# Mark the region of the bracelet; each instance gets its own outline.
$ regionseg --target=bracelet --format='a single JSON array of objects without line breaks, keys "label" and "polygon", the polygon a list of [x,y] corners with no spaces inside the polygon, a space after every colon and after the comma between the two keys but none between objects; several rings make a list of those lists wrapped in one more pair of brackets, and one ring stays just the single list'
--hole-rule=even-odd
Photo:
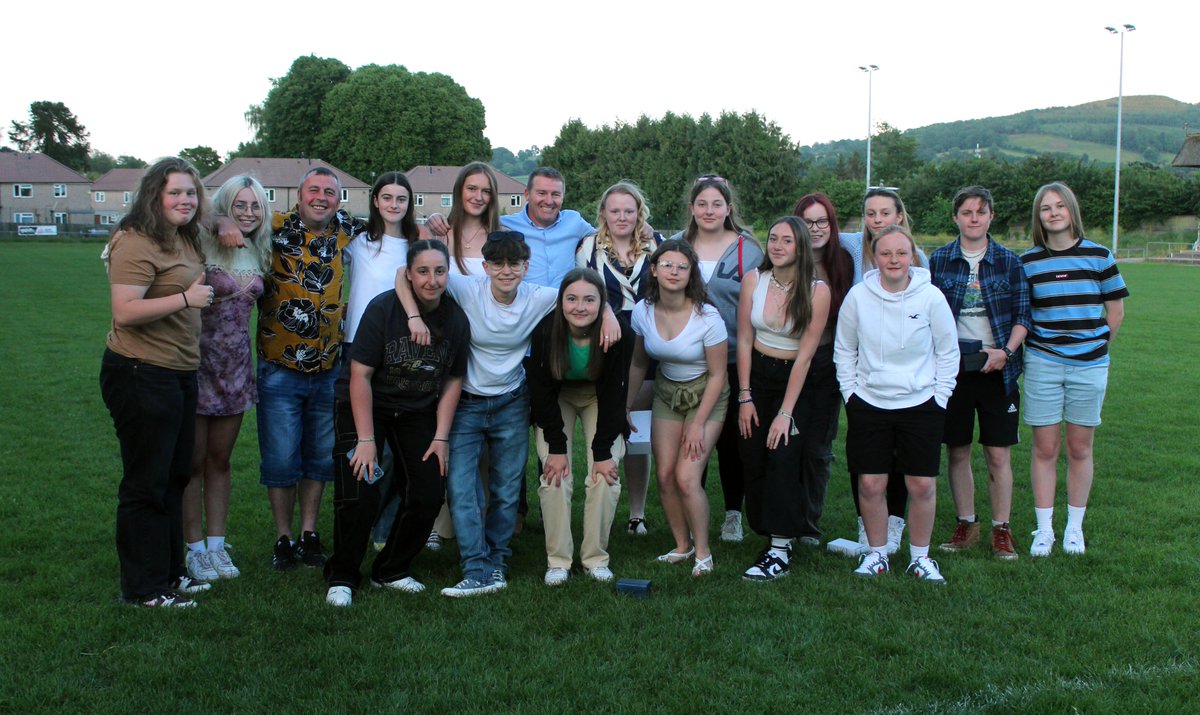
[{"label": "bracelet", "polygon": [[747,398],[745,399],[738,399],[737,402],[739,404],[750,404],[754,403],[752,398]]},{"label": "bracelet", "polygon": [[790,419],[792,419],[792,414],[781,409],[777,412],[777,416],[784,416]]},{"label": "bracelet", "polygon": [[752,391],[751,388],[740,388],[738,391],[739,394],[743,392],[744,392],[748,393]]},{"label": "bracelet", "polygon": [[359,443],[371,443],[375,442],[375,438],[376,437],[372,436],[367,438],[360,438],[356,441]]},{"label": "bracelet", "polygon": [[408,315],[407,318],[409,320],[420,318],[420,314],[417,314],[413,315]]},{"label": "bracelet", "polygon": [[436,437],[431,440],[433,441],[444,442],[448,443],[448,439],[438,438],[437,439]]},{"label": "bracelet", "polygon": [[186,295],[186,291],[180,294],[182,295],[185,303],[185,309],[191,308],[189,303]]}]

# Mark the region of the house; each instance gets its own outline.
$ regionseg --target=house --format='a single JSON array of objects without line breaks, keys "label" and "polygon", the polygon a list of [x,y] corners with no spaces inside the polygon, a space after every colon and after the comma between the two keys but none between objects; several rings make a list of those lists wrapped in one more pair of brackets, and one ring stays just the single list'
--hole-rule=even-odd
[{"label": "house", "polygon": [[90,192],[90,200],[94,216],[92,221],[98,226],[116,226],[132,207],[134,195],[147,168],[114,168],[97,178],[92,184]]},{"label": "house", "polygon": [[285,212],[297,205],[299,183],[304,175],[311,169],[318,166],[328,168],[338,176],[342,187],[341,208],[355,216],[366,217],[368,212],[370,185],[326,162],[318,159],[290,158],[236,158],[204,178],[203,183],[206,192],[210,197],[226,180],[242,174],[248,174],[258,179],[266,190],[269,207],[272,212]]},{"label": "house", "polygon": [[0,155],[0,223],[52,225],[85,224],[92,223],[92,209],[89,197],[89,180],[84,176],[42,153],[2,151]]},{"label": "house", "polygon": [[[405,173],[413,189],[412,204],[419,222],[423,223],[425,218],[432,213],[447,215],[454,202],[453,185],[461,169],[457,166],[437,166],[421,165],[412,168]],[[501,215],[515,213],[523,209],[525,185],[493,167],[498,182],[496,199]]]}]

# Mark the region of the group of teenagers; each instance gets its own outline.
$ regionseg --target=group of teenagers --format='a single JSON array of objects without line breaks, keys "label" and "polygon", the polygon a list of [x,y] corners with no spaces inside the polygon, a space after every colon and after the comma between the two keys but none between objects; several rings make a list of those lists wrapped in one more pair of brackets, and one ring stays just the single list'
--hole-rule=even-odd
[{"label": "group of teenagers", "polygon": [[[521,211],[501,217],[495,172],[484,162],[463,166],[454,184],[452,209],[417,226],[412,188],[404,174],[387,171],[374,182],[365,223],[341,210],[341,187],[335,172],[318,166],[302,177],[294,209],[268,216],[266,191],[253,176],[232,177],[207,201],[196,169],[182,159],[163,159],[146,170],[131,210],[105,249],[113,316],[99,379],[124,461],[115,529],[123,600],[149,607],[187,607],[216,580],[239,575],[225,544],[232,452],[244,413],[257,403],[261,472],[277,527],[273,567],[324,566],[328,604],[348,607],[363,584],[362,564],[373,541],[379,550],[370,568],[370,585],[412,594],[426,590],[412,570],[420,551],[457,539],[463,579],[440,592],[453,598],[494,593],[507,587],[509,546],[527,511],[526,465],[533,428],[549,587],[566,583],[576,562],[597,582],[613,580],[608,545],[623,488],[628,499],[628,533],[645,536],[650,457],[626,453],[637,412],[647,411],[658,493],[674,546],[657,561],[690,565],[695,578],[714,572],[705,471],[715,449],[725,508],[721,539],[741,542],[743,515],[765,546],[743,578],[766,582],[786,575],[796,545],[817,546],[840,409],[845,404],[847,465],[859,523],[859,576],[885,574],[908,525],[911,575],[930,582],[946,583],[930,552],[941,444],[945,443],[958,521],[944,551],[968,550],[980,540],[970,463],[976,416],[989,474],[994,556],[1017,558],[1009,523],[1012,483],[1009,449],[1017,440],[1021,372],[1025,370],[1025,421],[1033,427],[1032,479],[1037,525],[1029,553],[1046,557],[1056,539],[1052,521],[1062,424],[1066,421],[1068,509],[1063,551],[1083,553],[1082,521],[1092,480],[1092,441],[1107,382],[1108,348],[1121,322],[1126,288],[1108,250],[1085,239],[1077,199],[1061,182],[1039,188],[1033,206],[1033,249],[1018,257],[989,236],[993,198],[983,187],[965,187],[952,200],[959,238],[927,257],[916,247],[902,200],[893,189],[870,189],[864,198],[862,234],[842,233],[832,202],[821,193],[805,195],[758,240],[738,222],[731,183],[717,175],[700,176],[689,188],[687,227],[669,240],[651,228],[647,203],[634,183],[619,181],[601,195],[594,225],[562,206],[566,180],[548,166],[531,173]],[[578,552],[571,523],[576,423],[585,438],[584,505]],[[324,483],[334,481],[333,543],[328,557],[316,529]],[[248,318],[258,305],[257,360],[252,359]],[[291,536],[297,501],[302,535]]]}]

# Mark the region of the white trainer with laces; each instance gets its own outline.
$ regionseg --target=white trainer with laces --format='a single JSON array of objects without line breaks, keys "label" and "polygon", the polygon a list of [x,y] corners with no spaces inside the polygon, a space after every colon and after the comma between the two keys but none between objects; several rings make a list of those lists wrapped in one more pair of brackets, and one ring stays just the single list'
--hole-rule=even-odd
[{"label": "white trainer with laces", "polygon": [[907,573],[921,580],[931,583],[942,585],[946,585],[946,579],[942,576],[938,562],[927,556],[921,556],[911,562],[907,569]]},{"label": "white trainer with laces", "polygon": [[888,515],[888,524],[886,553],[889,555],[895,554],[899,549],[901,542],[904,529],[906,524],[905,519],[897,516]]},{"label": "white trainer with laces", "polygon": [[544,581],[547,586],[558,586],[566,583],[569,578],[569,572],[567,569],[558,567],[549,567],[545,574]]},{"label": "white trainer with laces", "polygon": [[207,552],[211,563],[218,576],[223,579],[230,579],[240,577],[240,570],[234,565],[225,547]]},{"label": "white trainer with laces", "polygon": [[1030,548],[1030,555],[1034,557],[1046,557],[1050,555],[1055,538],[1053,531],[1048,529],[1032,531],[1032,540]]},{"label": "white trainer with laces", "polygon": [[186,569],[191,578],[200,581],[215,581],[219,579],[220,575],[214,567],[209,551],[194,551],[189,549],[186,556],[185,561]]},{"label": "white trainer with laces", "polygon": [[385,588],[412,594],[419,593],[425,590],[425,585],[410,576],[383,582],[372,580],[371,585],[378,588]]},{"label": "white trainer with laces", "polygon": [[352,590],[346,586],[334,586],[327,589],[326,602],[330,605],[336,607],[348,607],[352,605]]},{"label": "white trainer with laces", "polygon": [[863,577],[874,577],[888,573],[889,569],[888,559],[885,553],[872,550],[860,555],[859,566],[854,570],[854,574]]},{"label": "white trainer with laces", "polygon": [[1081,555],[1086,552],[1084,535],[1081,528],[1069,528],[1064,531],[1062,550],[1065,554]]},{"label": "white trainer with laces", "polygon": [[727,542],[738,543],[742,542],[744,537],[740,511],[728,510],[725,515],[725,519],[722,526],[721,533],[721,540]]}]

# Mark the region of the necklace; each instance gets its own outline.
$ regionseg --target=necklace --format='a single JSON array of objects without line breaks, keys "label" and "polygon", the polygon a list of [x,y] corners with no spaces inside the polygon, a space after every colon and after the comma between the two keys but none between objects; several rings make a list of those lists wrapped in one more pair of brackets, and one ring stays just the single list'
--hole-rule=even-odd
[{"label": "necklace", "polygon": [[987,245],[985,244],[983,248],[975,252],[969,252],[964,248],[960,247],[963,257],[969,260],[977,259],[983,256],[987,251]]},{"label": "necklace", "polygon": [[773,270],[769,275],[771,285],[772,285],[780,290],[785,292],[789,291],[794,283],[794,281],[785,284],[780,282],[775,276]]},{"label": "necklace", "polygon": [[471,236],[471,238],[464,241],[465,247],[467,249],[471,249],[473,246],[473,242],[478,236],[483,226],[475,229]]}]

